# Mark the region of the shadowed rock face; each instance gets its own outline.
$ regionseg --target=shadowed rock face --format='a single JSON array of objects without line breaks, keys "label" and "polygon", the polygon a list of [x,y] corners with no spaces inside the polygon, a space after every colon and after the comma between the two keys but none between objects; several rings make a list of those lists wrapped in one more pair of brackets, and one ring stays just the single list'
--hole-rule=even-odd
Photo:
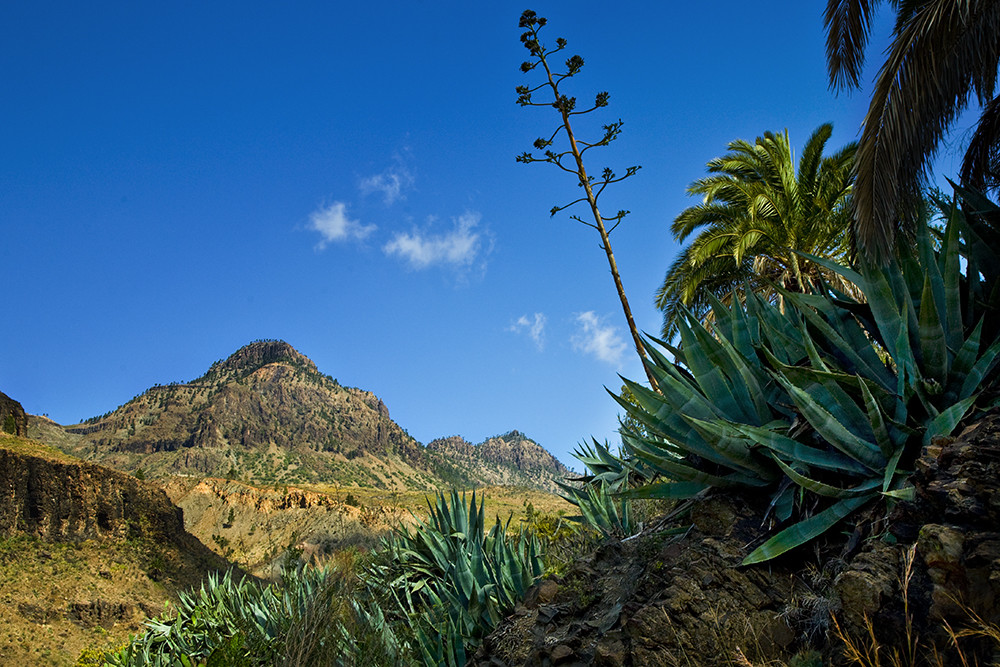
[{"label": "shadowed rock face", "polygon": [[[988,623],[1000,625],[1000,410],[967,429],[959,438],[938,441],[925,449],[913,474],[916,500],[899,505],[886,524],[883,517],[874,515],[856,517],[862,547],[853,553],[843,547],[843,538],[834,534],[816,548],[802,547],[766,564],[742,568],[739,563],[760,540],[763,507],[752,499],[718,495],[695,504],[683,536],[664,533],[665,523],[628,542],[608,544],[574,565],[565,576],[542,581],[486,641],[473,662],[480,667],[508,665],[741,665],[737,649],[754,665],[812,652],[827,665],[843,660],[843,642],[835,635],[831,619],[834,614],[844,634],[864,642],[870,625],[882,647],[906,647],[909,636],[917,642],[919,655],[940,654],[944,665],[963,664],[943,624],[957,629],[970,626],[969,610]],[[971,637],[960,641],[966,664],[991,664],[998,646]]]},{"label": "shadowed rock face", "polygon": [[0,392],[0,432],[3,432],[22,437],[27,437],[28,422],[28,418],[21,404],[17,401]]},{"label": "shadowed rock face", "polygon": [[119,645],[143,629],[142,623],[150,616],[162,613],[164,601],[176,600],[177,592],[200,583],[208,573],[229,570],[230,564],[184,530],[181,510],[170,502],[163,491],[120,472],[81,462],[36,442],[0,434],[0,566],[3,592],[0,608],[0,665],[73,664],[83,648],[94,645],[95,629],[101,628],[101,639]]},{"label": "shadowed rock face", "polygon": [[[76,541],[88,539],[139,537],[170,541],[181,540],[191,547],[197,541],[185,532],[181,510],[170,501],[164,491],[120,472],[87,463],[53,460],[0,447],[0,536],[22,533],[50,540],[65,540]],[[203,551],[200,555],[213,560],[214,555],[199,543]]]}]

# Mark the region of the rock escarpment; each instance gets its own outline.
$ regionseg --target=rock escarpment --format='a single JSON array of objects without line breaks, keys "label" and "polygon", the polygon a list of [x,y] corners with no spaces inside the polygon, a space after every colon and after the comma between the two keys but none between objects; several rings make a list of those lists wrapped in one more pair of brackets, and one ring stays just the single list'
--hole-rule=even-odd
[{"label": "rock escarpment", "polygon": [[99,641],[122,643],[139,630],[146,618],[161,613],[165,602],[176,598],[177,592],[200,583],[209,572],[228,569],[229,564],[184,530],[181,512],[161,490],[125,474],[80,461],[34,441],[0,433],[0,664],[36,665],[74,664],[82,649]]},{"label": "rock escarpment", "polygon": [[0,432],[6,433],[22,437],[27,437],[28,421],[27,415],[19,402],[0,392]]},{"label": "rock escarpment", "polygon": [[[564,576],[542,581],[488,639],[474,661],[479,667],[517,665],[721,665],[796,661],[800,664],[844,664],[845,635],[864,648],[870,645],[871,631],[881,648],[880,659],[888,662],[890,650],[913,650],[920,656],[939,655],[942,664],[996,664],[1000,645],[982,637],[950,638],[949,630],[1000,624],[1000,412],[996,411],[955,439],[937,441],[923,451],[914,476],[915,500],[898,505],[887,524],[882,516],[856,518],[857,543],[833,539],[813,548],[799,548],[767,564],[745,567],[739,564],[759,539],[764,508],[750,499],[720,495],[697,502],[685,523],[663,523],[626,542],[610,543],[576,564]],[[682,535],[666,530],[672,525],[688,526]]]},{"label": "rock escarpment", "polygon": [[77,460],[29,440],[8,438],[0,442],[0,537],[24,535],[49,541],[78,541],[110,539],[137,539],[172,545],[203,565],[224,569],[229,566],[185,530],[182,510],[173,504],[162,489],[115,470]]}]

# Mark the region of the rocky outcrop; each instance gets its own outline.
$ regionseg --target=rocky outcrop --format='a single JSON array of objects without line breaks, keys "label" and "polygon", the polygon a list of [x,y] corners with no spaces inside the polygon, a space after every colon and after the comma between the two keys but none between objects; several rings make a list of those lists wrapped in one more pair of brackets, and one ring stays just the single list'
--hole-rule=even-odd
[{"label": "rocky outcrop", "polygon": [[[738,648],[752,660],[765,650],[772,655],[790,655],[796,647],[796,633],[783,613],[800,587],[788,567],[779,572],[737,567],[745,554],[744,545],[754,538],[761,519],[757,508],[725,498],[715,498],[696,507],[690,531],[682,534],[652,533],[638,539],[608,544],[571,568],[564,576],[542,582],[488,640],[477,657],[477,665],[544,665],[567,664],[620,665],[732,665]],[[691,662],[694,657],[705,657],[705,662]]]},{"label": "rocky outcrop", "polygon": [[181,510],[171,503],[163,491],[123,473],[76,460],[31,440],[0,434],[0,612],[0,665],[73,665],[81,652],[99,637],[102,644],[120,645],[140,631],[146,618],[163,612],[165,601],[177,599],[178,592],[199,584],[208,573],[228,570],[230,564],[184,530]]},{"label": "rocky outcrop", "polygon": [[24,533],[48,539],[79,540],[92,538],[152,535],[159,537],[183,533],[183,521],[180,509],[173,505],[162,491],[122,473],[88,463],[66,463],[33,456],[26,456],[7,449],[0,449],[0,535]]},{"label": "rocky outcrop", "polygon": [[28,418],[21,404],[17,401],[0,392],[0,432],[4,432],[10,434],[22,437],[26,437],[28,428]]},{"label": "rocky outcrop", "polygon": [[[898,505],[887,524],[881,516],[858,517],[853,540],[845,547],[835,536],[811,549],[797,549],[767,564],[745,567],[739,564],[759,538],[763,509],[750,499],[719,495],[696,502],[684,524],[661,522],[634,539],[606,545],[559,577],[542,581],[486,641],[474,662],[481,667],[507,665],[720,665],[795,661],[800,664],[840,664],[844,659],[845,636],[865,648],[874,641],[882,646],[880,659],[888,662],[891,649],[938,656],[942,665],[996,664],[1000,644],[973,634],[955,641],[947,629],[1000,627],[1000,412],[994,412],[955,439],[937,441],[923,450],[913,477],[915,500]],[[682,535],[665,529],[688,525]]]}]

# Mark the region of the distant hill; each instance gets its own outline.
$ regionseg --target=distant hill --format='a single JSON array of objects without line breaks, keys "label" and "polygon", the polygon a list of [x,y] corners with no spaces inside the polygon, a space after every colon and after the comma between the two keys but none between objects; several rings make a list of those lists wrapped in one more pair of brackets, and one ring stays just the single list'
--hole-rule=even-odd
[{"label": "distant hill", "polygon": [[61,426],[43,417],[29,418],[29,435],[75,456],[134,473],[155,476],[180,475],[227,478],[267,484],[326,482],[386,489],[435,489],[449,486],[472,487],[503,483],[553,490],[552,479],[569,472],[545,450],[516,431],[474,446],[454,437],[425,448],[390,418],[386,405],[371,392],[341,385],[333,378],[320,372],[313,362],[284,341],[257,341],[240,349],[191,382],[155,386],[112,411],[73,426]]},{"label": "distant hill", "polygon": [[[428,443],[427,448],[438,467],[439,476],[454,479],[455,485],[482,485],[529,486],[553,492],[559,491],[554,481],[561,480],[572,473],[545,449],[523,434],[515,430],[489,439],[475,446],[458,436],[438,439]],[[470,475],[466,480],[462,475]]]}]

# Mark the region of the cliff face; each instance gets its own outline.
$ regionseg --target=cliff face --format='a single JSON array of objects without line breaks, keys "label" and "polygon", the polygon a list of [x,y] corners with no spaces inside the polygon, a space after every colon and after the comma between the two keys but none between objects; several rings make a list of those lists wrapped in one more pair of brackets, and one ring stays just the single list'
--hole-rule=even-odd
[{"label": "cliff face", "polygon": [[0,579],[3,591],[0,601],[0,664],[36,665],[73,664],[82,649],[94,643],[97,631],[110,642],[124,643],[130,633],[138,632],[146,618],[161,612],[165,601],[176,598],[177,592],[198,584],[208,572],[228,570],[229,564],[184,530],[181,510],[172,504],[163,491],[120,472],[85,463],[36,442],[8,435],[0,435]]},{"label": "cliff face", "polygon": [[17,401],[0,392],[0,432],[6,433],[22,437],[27,437],[28,422],[28,418],[21,404]]},{"label": "cliff face", "polygon": [[55,461],[35,456],[26,456],[10,450],[0,449],[0,535],[8,535],[18,532],[48,539],[77,540],[107,537],[167,536],[183,532],[183,521],[180,509],[174,506],[162,491],[121,473],[92,464]]},{"label": "cliff face", "polygon": [[0,436],[0,537],[25,535],[50,541],[78,541],[130,538],[169,544],[186,551],[196,558],[224,569],[229,565],[220,559],[184,530],[182,510],[173,504],[162,489],[121,472],[78,460],[36,442],[20,438]]}]

